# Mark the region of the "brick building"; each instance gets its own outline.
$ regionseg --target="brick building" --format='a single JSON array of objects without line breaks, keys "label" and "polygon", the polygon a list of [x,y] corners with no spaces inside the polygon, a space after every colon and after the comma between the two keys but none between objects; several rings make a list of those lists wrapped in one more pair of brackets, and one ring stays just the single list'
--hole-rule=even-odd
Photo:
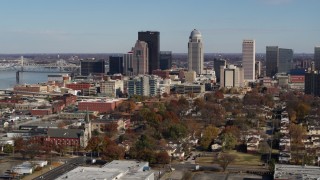
[{"label": "brick building", "polygon": [[123,101],[119,99],[115,100],[99,99],[100,100],[89,100],[78,102],[78,110],[83,111],[87,110],[90,111],[97,111],[100,113],[109,113],[113,111],[113,110]]},{"label": "brick building", "polygon": [[156,75],[162,78],[163,79],[169,79],[170,77],[169,71],[163,70],[158,70],[160,69],[156,70],[153,70],[152,74],[155,75]]},{"label": "brick building", "polygon": [[85,89],[89,89],[91,86],[91,84],[89,83],[69,83],[71,84],[66,84],[66,87],[74,90],[81,90],[81,91]]},{"label": "brick building", "polygon": [[50,106],[46,107],[41,107],[41,108],[39,107],[31,110],[30,112],[32,116],[41,116],[50,115],[54,112],[52,112],[52,107]]},{"label": "brick building", "polygon": [[51,99],[54,100],[62,100],[64,102],[65,106],[68,106],[72,104],[75,104],[77,100],[77,96],[70,94],[65,94],[61,96],[56,96]]},{"label": "brick building", "polygon": [[16,93],[16,91],[21,92],[47,92],[47,86],[39,85],[16,85],[16,87],[15,85],[13,89]]},{"label": "brick building", "polygon": [[87,140],[85,142],[83,138],[84,132],[84,130],[80,129],[61,129],[49,128],[47,132],[47,136],[44,140],[48,143],[49,142],[55,145],[71,146],[76,147],[80,147],[78,146],[84,147],[86,146]]}]

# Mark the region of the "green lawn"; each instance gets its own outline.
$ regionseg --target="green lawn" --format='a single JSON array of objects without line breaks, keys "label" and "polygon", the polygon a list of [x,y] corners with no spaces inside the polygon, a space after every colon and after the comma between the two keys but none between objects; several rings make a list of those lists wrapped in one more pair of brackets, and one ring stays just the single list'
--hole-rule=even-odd
[{"label": "green lawn", "polygon": [[[230,164],[239,165],[261,165],[262,162],[260,160],[260,155],[251,154],[247,153],[243,153],[234,151],[228,151],[228,153],[236,155],[237,157],[233,163]],[[196,163],[203,164],[209,164],[214,163],[213,157],[199,157],[196,159]]]}]

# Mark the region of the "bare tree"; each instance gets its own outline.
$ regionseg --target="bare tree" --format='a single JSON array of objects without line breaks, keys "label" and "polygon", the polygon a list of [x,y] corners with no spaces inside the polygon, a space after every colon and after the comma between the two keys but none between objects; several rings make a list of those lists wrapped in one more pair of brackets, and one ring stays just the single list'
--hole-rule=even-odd
[{"label": "bare tree", "polygon": [[229,164],[233,162],[236,158],[237,156],[232,154],[226,153],[221,153],[216,159],[215,157],[216,162],[220,165],[223,170],[224,171],[225,171]]}]

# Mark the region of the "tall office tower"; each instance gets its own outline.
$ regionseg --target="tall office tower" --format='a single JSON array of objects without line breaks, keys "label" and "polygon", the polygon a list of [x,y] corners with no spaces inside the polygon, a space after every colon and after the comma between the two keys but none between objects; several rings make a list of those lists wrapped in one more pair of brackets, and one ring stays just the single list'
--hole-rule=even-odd
[{"label": "tall office tower", "polygon": [[130,52],[123,54],[123,67],[124,75],[128,76],[132,76],[133,74],[133,69],[132,65],[133,61],[132,63],[133,59],[133,53],[131,50]]},{"label": "tall office tower", "polygon": [[292,69],[293,63],[293,51],[294,50],[290,49],[279,48],[279,60],[278,69],[278,73],[287,73]]},{"label": "tall office tower", "polygon": [[315,66],[315,70],[320,70],[320,46],[316,46],[314,49],[314,58]]},{"label": "tall office tower", "polygon": [[193,70],[194,71],[198,74],[202,74],[202,72],[204,68],[204,49],[202,41],[202,36],[200,32],[198,30],[194,29],[191,33],[189,37],[188,48],[188,70],[191,71]]},{"label": "tall office tower", "polygon": [[256,61],[255,66],[255,70],[256,78],[258,79],[261,75],[261,61]]},{"label": "tall office tower", "polygon": [[244,75],[244,79],[248,81],[254,81],[255,79],[255,41],[253,40],[243,40],[242,49],[242,60]]},{"label": "tall office tower", "polygon": [[243,69],[242,67],[238,67],[233,65],[228,65],[226,66],[220,66],[220,87],[224,87],[228,88],[235,87],[243,87]]},{"label": "tall office tower", "polygon": [[109,73],[110,75],[117,74],[123,74],[123,56],[109,56]]},{"label": "tall office tower", "polygon": [[163,70],[171,69],[172,63],[172,52],[170,51],[160,51],[160,69]]},{"label": "tall office tower", "polygon": [[214,59],[214,69],[216,77],[217,82],[220,82],[220,68],[221,66],[225,67],[226,65],[226,60],[221,59],[217,60],[219,59]]},{"label": "tall office tower", "polygon": [[148,61],[148,70],[149,74],[151,74],[153,70],[159,69],[159,62],[160,44],[160,32],[154,31],[140,31],[142,32],[138,32],[138,40],[146,42],[148,45],[148,55],[149,53]]},{"label": "tall office tower", "polygon": [[132,50],[133,52],[133,59],[132,61],[133,75],[144,74],[148,74],[148,59],[149,55],[148,54],[148,45],[147,43],[143,41],[137,40],[137,41],[135,45]]},{"label": "tall office tower", "polygon": [[319,74],[316,72],[309,72],[311,73],[306,73],[305,76],[305,94],[310,94],[316,96],[320,96],[320,74]]},{"label": "tall office tower", "polygon": [[279,50],[278,46],[267,46],[266,49],[266,76],[271,77],[275,76],[275,75],[278,71],[279,56]]},{"label": "tall office tower", "polygon": [[104,74],[105,72],[105,61],[103,60],[81,60],[80,63],[80,74],[83,76],[87,76],[91,74],[93,75],[96,74]]}]

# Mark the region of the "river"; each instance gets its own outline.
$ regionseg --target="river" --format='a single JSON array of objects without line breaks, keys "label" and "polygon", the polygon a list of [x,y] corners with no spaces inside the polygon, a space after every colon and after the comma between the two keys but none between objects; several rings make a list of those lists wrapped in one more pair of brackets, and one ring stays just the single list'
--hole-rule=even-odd
[{"label": "river", "polygon": [[[20,72],[20,84],[35,84],[43,82],[47,82],[48,78],[48,75],[56,74],[58,73],[46,72],[47,73],[39,72]],[[0,71],[0,89],[2,89],[13,88],[16,83],[16,71]],[[65,73],[60,73],[63,74],[67,74]]]}]

